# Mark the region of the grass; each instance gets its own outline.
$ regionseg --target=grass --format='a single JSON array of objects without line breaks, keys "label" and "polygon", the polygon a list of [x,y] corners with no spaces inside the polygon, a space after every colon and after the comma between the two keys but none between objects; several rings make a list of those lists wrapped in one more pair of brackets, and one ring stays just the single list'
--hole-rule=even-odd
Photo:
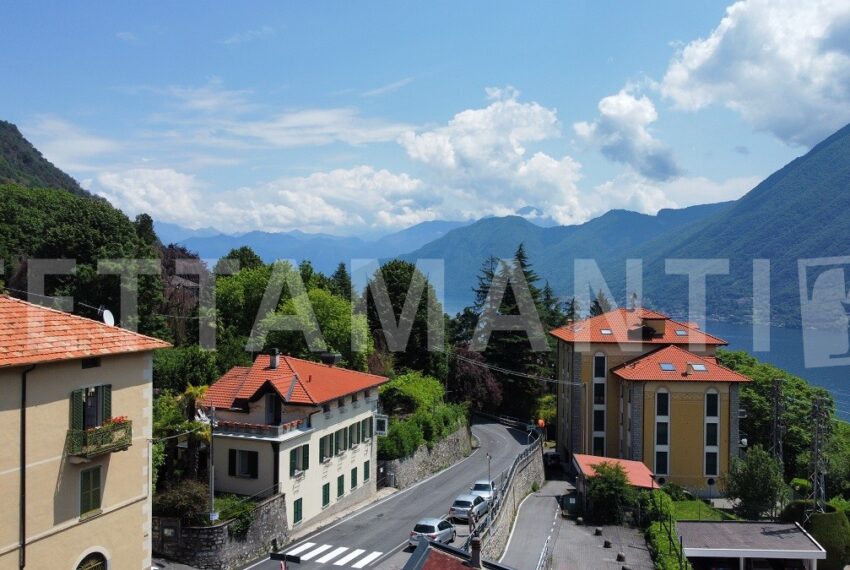
[{"label": "grass", "polygon": [[674,511],[674,516],[676,520],[706,520],[711,521],[734,520],[733,516],[716,509],[706,504],[699,500],[685,500],[683,501],[677,501],[673,503]]}]

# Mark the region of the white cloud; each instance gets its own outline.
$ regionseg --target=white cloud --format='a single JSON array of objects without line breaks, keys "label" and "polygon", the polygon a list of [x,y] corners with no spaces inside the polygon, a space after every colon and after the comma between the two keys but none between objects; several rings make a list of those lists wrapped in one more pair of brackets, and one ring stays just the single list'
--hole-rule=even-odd
[{"label": "white cloud", "polygon": [[247,43],[259,39],[270,36],[274,33],[274,28],[265,24],[263,27],[235,33],[220,41],[220,43],[227,45],[235,45]]},{"label": "white cloud", "polygon": [[249,101],[250,90],[242,90],[226,89],[221,78],[214,76],[203,86],[170,86],[163,88],[145,88],[145,89],[177,100],[184,109],[204,113],[223,113],[227,114],[242,113],[256,109],[258,107]]},{"label": "white cloud", "polygon": [[466,110],[456,114],[445,126],[422,132],[407,131],[398,139],[410,158],[427,166],[442,184],[457,189],[446,193],[454,199],[463,202],[475,218],[485,214],[499,215],[513,212],[525,206],[534,206],[545,210],[561,224],[585,220],[589,213],[579,197],[577,183],[580,178],[580,164],[567,155],[559,159],[539,151],[529,155],[526,147],[530,144],[560,137],[560,130],[556,111],[542,106],[535,102],[520,102],[518,90],[509,87],[504,89],[492,88],[487,90],[489,104],[483,108]]},{"label": "white cloud", "polygon": [[723,105],[738,112],[758,129],[770,132],[785,142],[811,146],[850,120],[850,4],[844,0],[815,0],[808,2],[789,0],[748,0],[737,2],[728,8],[725,16],[708,37],[688,43],[671,62],[660,85],[661,93],[681,109],[693,111],[714,104]]},{"label": "white cloud", "polygon": [[385,85],[366,91],[362,95],[365,97],[372,97],[394,92],[412,83],[414,79],[411,77],[407,77]]},{"label": "white cloud", "polygon": [[89,172],[97,168],[93,163],[103,156],[112,154],[122,149],[123,145],[117,141],[92,134],[80,127],[66,120],[52,116],[40,116],[33,124],[22,126],[23,133],[46,158],[61,169],[79,172]]},{"label": "white cloud", "polygon": [[652,101],[644,95],[638,98],[633,94],[631,89],[627,87],[616,94],[601,99],[598,104],[599,118],[591,122],[579,122],[574,124],[574,130],[581,139],[599,148],[604,156],[617,162],[628,164],[645,177],[655,180],[668,180],[679,175],[680,171],[673,157],[672,151],[652,135],[648,130],[649,126],[657,120],[658,114]]},{"label": "white cloud", "polygon": [[105,172],[98,175],[96,181],[89,185],[89,189],[108,200],[131,217],[141,213],[149,213],[156,219],[177,223],[191,227],[199,227],[198,211],[203,202],[203,197],[200,191],[202,186],[192,175],[181,173],[171,169],[132,169],[118,172]]},{"label": "white cloud", "polygon": [[116,32],[116,38],[122,41],[129,43],[136,42],[138,38],[135,33],[127,31]]}]

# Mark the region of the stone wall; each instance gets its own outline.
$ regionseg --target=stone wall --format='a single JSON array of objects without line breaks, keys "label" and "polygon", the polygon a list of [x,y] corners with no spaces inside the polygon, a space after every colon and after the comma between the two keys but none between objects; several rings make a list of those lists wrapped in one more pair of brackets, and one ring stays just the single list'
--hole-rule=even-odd
[{"label": "stone wall", "polygon": [[501,556],[507,543],[518,507],[527,494],[531,492],[535,481],[538,486],[542,486],[545,480],[542,450],[542,446],[538,446],[519,466],[508,488],[503,490],[502,501],[502,507],[485,533],[482,551],[483,557],[493,560],[498,560]]},{"label": "stone wall", "polygon": [[472,437],[469,426],[464,426],[429,449],[424,443],[412,456],[402,459],[378,461],[379,475],[378,481],[381,486],[391,486],[401,490],[457,462],[470,454],[472,450]]},{"label": "stone wall", "polygon": [[254,520],[244,537],[231,536],[230,527],[233,521],[226,521],[216,525],[203,527],[181,526],[179,519],[163,517],[153,517],[152,526],[153,548],[154,554],[204,570],[229,570],[242,567],[246,564],[286,544],[288,538],[287,521],[284,495],[278,494],[261,502],[254,511]]}]

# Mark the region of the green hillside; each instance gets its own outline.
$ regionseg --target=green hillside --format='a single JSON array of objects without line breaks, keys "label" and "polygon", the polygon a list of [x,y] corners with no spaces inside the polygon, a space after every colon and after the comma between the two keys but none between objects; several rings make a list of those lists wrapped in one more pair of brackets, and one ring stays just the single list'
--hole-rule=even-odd
[{"label": "green hillside", "polygon": [[23,186],[34,188],[53,188],[62,189],[81,196],[92,196],[82,188],[75,180],[48,161],[42,155],[30,142],[26,140],[14,124],[0,120],[0,184],[19,184]]}]

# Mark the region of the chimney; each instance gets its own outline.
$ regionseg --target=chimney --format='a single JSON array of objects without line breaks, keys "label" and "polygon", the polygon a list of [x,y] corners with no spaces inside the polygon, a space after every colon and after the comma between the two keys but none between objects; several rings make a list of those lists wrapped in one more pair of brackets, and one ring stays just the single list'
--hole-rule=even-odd
[{"label": "chimney", "polygon": [[471,541],[471,549],[470,568],[482,569],[481,560],[481,540],[479,536],[474,536]]},{"label": "chimney", "polygon": [[273,370],[277,369],[279,365],[279,351],[277,348],[273,348],[270,354],[270,363],[269,368]]},{"label": "chimney", "polygon": [[332,366],[337,364],[341,361],[342,357],[341,353],[335,352],[322,352],[320,355],[321,362],[327,365]]}]

